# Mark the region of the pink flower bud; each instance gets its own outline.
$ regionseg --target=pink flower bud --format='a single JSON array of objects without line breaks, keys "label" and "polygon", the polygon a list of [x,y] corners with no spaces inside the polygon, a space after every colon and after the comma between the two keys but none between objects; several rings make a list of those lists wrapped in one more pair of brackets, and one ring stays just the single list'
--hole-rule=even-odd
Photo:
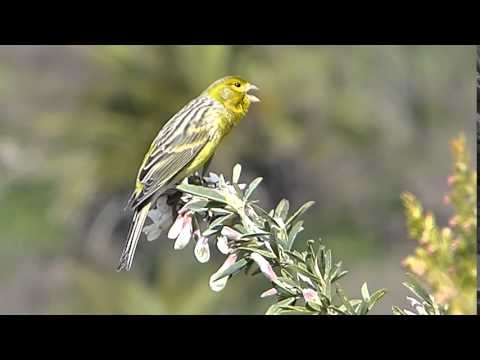
[{"label": "pink flower bud", "polygon": [[302,293],[305,300],[305,301],[309,302],[310,301],[314,301],[318,300],[318,293],[312,289],[302,289]]},{"label": "pink flower bud", "polygon": [[192,213],[188,212],[183,217],[183,226],[175,242],[174,247],[175,250],[179,250],[185,248],[188,244],[189,243],[192,236],[193,229],[192,222]]},{"label": "pink flower bud", "polygon": [[226,237],[233,240],[240,240],[242,235],[237,231],[229,227],[225,226],[224,226],[221,231],[221,234]]},{"label": "pink flower bud", "polygon": [[208,238],[201,235],[200,231],[196,229],[195,233],[196,239],[197,237],[197,242],[195,247],[194,252],[196,259],[201,263],[209,262],[208,261],[210,257],[210,251],[208,243]]},{"label": "pink flower bud", "polygon": [[443,202],[445,206],[446,205],[450,204],[450,197],[447,195],[446,194],[443,198]]},{"label": "pink flower bud", "polygon": [[230,253],[231,251],[231,250],[228,245],[228,241],[226,236],[225,236],[222,235],[217,237],[217,247],[220,252],[226,255]]},{"label": "pink flower bud", "polygon": [[236,262],[237,258],[237,254],[232,254],[227,257],[227,258],[223,264],[210,278],[209,285],[212,290],[216,292],[220,291],[225,287],[229,277],[227,276],[224,277],[220,279],[213,281],[214,278],[219,274],[224,271]]},{"label": "pink flower bud", "polygon": [[452,186],[454,184],[455,180],[455,176],[451,175],[449,177],[448,175],[447,182],[449,186]]},{"label": "pink flower bud", "polygon": [[261,271],[267,278],[268,279],[273,282],[277,281],[277,276],[269,263],[264,257],[257,253],[251,253],[250,258],[251,258],[256,262],[259,267]]},{"label": "pink flower bud", "polygon": [[278,292],[275,288],[271,288],[271,289],[264,291],[260,296],[260,298],[263,298],[276,295]]},{"label": "pink flower bud", "polygon": [[175,221],[172,226],[171,226],[167,235],[169,239],[176,239],[179,235],[183,227],[184,221],[184,216],[180,214],[179,214],[175,220]]}]

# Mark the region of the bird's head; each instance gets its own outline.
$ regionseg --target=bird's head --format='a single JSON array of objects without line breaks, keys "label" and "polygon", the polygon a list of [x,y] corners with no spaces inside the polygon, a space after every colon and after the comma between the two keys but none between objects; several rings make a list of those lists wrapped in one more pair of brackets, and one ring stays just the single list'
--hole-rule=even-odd
[{"label": "bird's head", "polygon": [[236,76],[227,76],[212,83],[204,92],[225,106],[226,108],[234,113],[243,115],[247,112],[249,107],[252,102],[258,102],[261,100],[247,92],[259,89],[256,86],[241,78]]}]

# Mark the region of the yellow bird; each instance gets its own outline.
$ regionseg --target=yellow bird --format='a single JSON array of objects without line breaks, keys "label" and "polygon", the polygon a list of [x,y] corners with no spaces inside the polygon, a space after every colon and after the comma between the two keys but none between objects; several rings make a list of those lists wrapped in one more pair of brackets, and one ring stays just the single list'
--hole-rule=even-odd
[{"label": "yellow bird", "polygon": [[154,140],[145,156],[138,173],[134,192],[131,196],[128,204],[134,211],[133,217],[117,270],[130,270],[137,244],[147,216],[152,206],[156,201],[168,188],[194,173],[210,161],[221,141],[246,114],[252,102],[259,102],[258,98],[248,93],[252,90],[259,90],[256,86],[237,76],[228,76],[214,82],[196,98],[187,104],[164,125]]}]

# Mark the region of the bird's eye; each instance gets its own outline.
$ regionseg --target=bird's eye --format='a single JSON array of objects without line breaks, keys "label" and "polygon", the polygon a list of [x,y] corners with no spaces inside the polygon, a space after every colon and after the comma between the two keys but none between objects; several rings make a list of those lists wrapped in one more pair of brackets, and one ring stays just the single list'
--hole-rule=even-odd
[{"label": "bird's eye", "polygon": [[235,87],[240,88],[241,86],[240,82],[235,82],[234,85]]}]

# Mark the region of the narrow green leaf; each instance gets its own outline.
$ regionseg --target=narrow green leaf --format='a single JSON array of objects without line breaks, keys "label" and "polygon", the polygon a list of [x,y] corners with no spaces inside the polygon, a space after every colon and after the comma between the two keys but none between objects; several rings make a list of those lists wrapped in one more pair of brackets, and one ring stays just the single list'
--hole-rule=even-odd
[{"label": "narrow green leaf", "polygon": [[[287,305],[280,308],[283,310],[291,310],[287,312],[290,312],[304,314],[312,314],[317,312],[319,310],[313,311],[308,309],[302,306],[297,306]],[[288,311],[283,311],[286,312]]]},{"label": "narrow green leaf", "polygon": [[325,246],[321,245],[319,246],[318,257],[318,264],[319,270],[323,279],[324,275],[325,277]]},{"label": "narrow green leaf", "polygon": [[358,308],[357,311],[358,315],[366,315],[368,313],[369,307],[369,302],[367,301],[362,301],[362,302]]},{"label": "narrow green leaf", "polygon": [[221,230],[220,229],[219,227],[209,227],[203,231],[202,234],[204,237],[208,237],[217,233]]},{"label": "narrow green leaf", "polygon": [[232,211],[222,208],[217,207],[213,207],[209,209],[209,210],[215,214],[219,214],[224,215],[232,214]]},{"label": "narrow green leaf", "polygon": [[296,219],[305,213],[310,207],[314,205],[315,202],[313,201],[309,201],[303,205],[287,220],[286,225],[287,226],[288,226],[293,223]]},{"label": "narrow green leaf", "polygon": [[370,296],[367,283],[365,282],[364,282],[361,288],[361,291],[362,297],[364,301],[369,301],[370,297]]},{"label": "narrow green leaf", "polygon": [[252,204],[252,206],[255,210],[259,216],[260,216],[265,220],[271,225],[275,225],[279,227],[280,226],[277,221],[276,219],[275,219],[267,212],[262,208],[255,204]]},{"label": "narrow green leaf", "polygon": [[248,261],[249,260],[243,259],[241,259],[233,264],[222,272],[216,275],[212,280],[213,282],[219,280],[224,277],[236,274],[237,273],[243,269],[243,267],[247,265]]},{"label": "narrow green leaf", "polygon": [[347,274],[348,274],[348,271],[347,270],[343,270],[339,272],[336,276],[331,278],[331,281],[332,283],[337,281],[341,278]]},{"label": "narrow green leaf", "polygon": [[238,198],[242,198],[243,197],[243,193],[238,184],[234,184],[232,185],[235,190],[236,194]]},{"label": "narrow green leaf", "polygon": [[288,200],[284,199],[282,199],[278,204],[274,212],[274,216],[279,218],[282,219],[283,222],[285,222],[287,217],[289,208],[289,204]]},{"label": "narrow green leaf", "polygon": [[240,164],[236,164],[233,169],[232,182],[232,183],[237,184],[239,180],[241,173],[242,168]]},{"label": "narrow green leaf", "polygon": [[303,221],[299,221],[294,224],[289,232],[288,236],[288,240],[286,246],[286,250],[290,250],[292,248],[297,235],[304,229],[302,225],[303,225]]},{"label": "narrow green leaf", "polygon": [[265,315],[275,315],[279,314],[280,311],[282,306],[287,306],[291,304],[295,301],[295,297],[289,297],[274,304],[269,307],[266,312]]},{"label": "narrow green leaf", "polygon": [[245,201],[249,199],[253,192],[261,182],[263,179],[262,177],[258,177],[251,182],[245,191],[244,201],[245,199]]},{"label": "narrow green leaf", "polygon": [[380,300],[386,293],[386,291],[385,289],[381,289],[376,291],[370,296],[369,306],[369,310],[371,310]]},{"label": "narrow green leaf", "polygon": [[409,279],[408,283],[407,281],[402,284],[409,289],[416,295],[421,299],[425,301],[431,305],[431,301],[430,296],[427,291],[423,288],[415,277],[411,274],[407,273],[406,275]]},{"label": "narrow green leaf", "polygon": [[303,262],[304,261],[304,257],[302,257],[301,253],[300,253],[296,250],[292,251],[288,250],[285,250],[285,254],[286,253],[289,255],[294,257],[298,260]]},{"label": "narrow green leaf", "polygon": [[275,259],[276,257],[276,255],[268,251],[259,249],[257,248],[243,247],[239,247],[236,249],[241,250],[242,250],[250,252],[254,252],[259,254],[263,256],[268,258]]},{"label": "narrow green leaf", "polygon": [[242,239],[246,238],[262,236],[267,236],[272,235],[269,232],[257,231],[258,232],[246,233],[241,236]]},{"label": "narrow green leaf", "polygon": [[225,198],[223,194],[219,191],[214,189],[207,188],[200,186],[183,183],[177,186],[177,189],[184,192],[201,197],[212,200],[224,203],[227,203]]},{"label": "narrow green leaf", "polygon": [[214,228],[212,227],[216,227],[220,225],[224,225],[226,221],[228,221],[232,219],[236,216],[236,214],[230,213],[228,215],[222,216],[216,219],[210,223],[209,227]]},{"label": "narrow green leaf", "polygon": [[329,279],[330,272],[332,267],[332,256],[331,251],[332,250],[328,249],[325,254],[325,270],[324,277],[325,279]]},{"label": "narrow green leaf", "polygon": [[354,314],[356,313],[355,310],[350,302],[347,298],[343,291],[340,287],[337,287],[337,294],[339,295],[340,299],[348,312],[350,313],[348,314]]},{"label": "narrow green leaf", "polygon": [[195,198],[189,202],[184,207],[192,211],[197,212],[206,211],[207,209],[207,207],[206,207],[209,202],[209,200],[207,199],[199,199]]},{"label": "narrow green leaf", "polygon": [[328,308],[328,310],[330,310],[337,314],[342,315],[352,315],[348,313],[347,312],[342,310],[341,308],[331,305]]},{"label": "narrow green leaf", "polygon": [[393,314],[396,315],[407,315],[402,309],[397,306],[393,306],[392,309]]}]

